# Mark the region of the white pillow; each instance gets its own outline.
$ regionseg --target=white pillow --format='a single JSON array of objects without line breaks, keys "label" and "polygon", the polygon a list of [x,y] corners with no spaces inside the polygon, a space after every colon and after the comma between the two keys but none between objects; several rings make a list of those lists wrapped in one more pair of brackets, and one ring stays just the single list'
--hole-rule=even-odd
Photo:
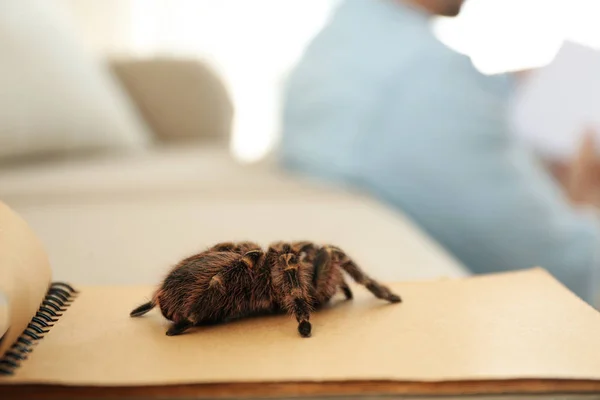
[{"label": "white pillow", "polygon": [[128,97],[104,64],[88,53],[72,25],[68,14],[55,2],[48,0],[2,0],[0,4],[0,160],[10,158],[43,154],[71,154],[75,152],[103,149],[133,149],[143,147],[151,139],[151,134]]}]

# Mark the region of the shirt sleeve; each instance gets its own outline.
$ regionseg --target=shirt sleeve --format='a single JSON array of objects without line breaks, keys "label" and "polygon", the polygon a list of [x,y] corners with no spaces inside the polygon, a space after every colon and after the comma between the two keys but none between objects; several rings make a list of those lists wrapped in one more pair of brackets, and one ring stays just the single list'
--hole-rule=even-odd
[{"label": "shirt sleeve", "polygon": [[488,273],[542,266],[584,300],[598,307],[600,267],[598,256],[600,232],[595,214],[573,207],[554,180],[509,130],[506,118],[506,93],[503,78],[482,75],[463,59],[458,58],[451,62],[437,63],[435,59],[399,72],[382,97],[379,114],[373,120],[372,133],[361,145],[360,168],[362,180],[369,190],[406,213],[475,273]]}]

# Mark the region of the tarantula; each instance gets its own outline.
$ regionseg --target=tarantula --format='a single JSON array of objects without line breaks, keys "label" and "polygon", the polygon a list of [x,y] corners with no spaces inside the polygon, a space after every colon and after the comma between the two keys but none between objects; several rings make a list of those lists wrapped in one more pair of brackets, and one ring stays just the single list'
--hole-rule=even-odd
[{"label": "tarantula", "polygon": [[171,336],[181,334],[190,327],[215,324],[249,316],[276,313],[287,313],[293,315],[298,323],[298,332],[303,337],[311,337],[310,313],[327,303],[340,288],[347,300],[352,299],[353,295],[343,276],[343,270],[355,281],[364,286],[376,297],[394,303],[401,303],[401,298],[363,272],[355,262],[338,247],[330,245],[320,246],[308,241],[299,241],[290,243],[278,242],[271,244],[266,251],[254,242],[227,242],[219,243],[204,251],[184,259],[172,268],[150,301],[137,307],[130,313],[131,317],[142,316],[158,305],[163,316],[172,323],[165,334]]}]

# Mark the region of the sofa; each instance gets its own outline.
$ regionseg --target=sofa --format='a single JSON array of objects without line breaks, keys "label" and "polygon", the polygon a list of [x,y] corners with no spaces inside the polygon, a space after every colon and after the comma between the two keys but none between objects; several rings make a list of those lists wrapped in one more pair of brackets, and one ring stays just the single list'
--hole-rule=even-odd
[{"label": "sofa", "polygon": [[467,274],[463,267],[402,214],[386,207],[364,194],[326,187],[299,177],[288,176],[271,165],[240,165],[230,156],[227,147],[187,146],[175,148],[158,148],[136,156],[106,157],[46,165],[25,166],[7,171],[0,171],[0,198],[22,216],[40,237],[49,255],[55,279],[91,284],[155,283],[178,260],[218,241],[237,240],[253,240],[265,245],[272,241],[301,239],[335,244],[344,248],[373,276],[385,280],[415,280],[459,277]]}]

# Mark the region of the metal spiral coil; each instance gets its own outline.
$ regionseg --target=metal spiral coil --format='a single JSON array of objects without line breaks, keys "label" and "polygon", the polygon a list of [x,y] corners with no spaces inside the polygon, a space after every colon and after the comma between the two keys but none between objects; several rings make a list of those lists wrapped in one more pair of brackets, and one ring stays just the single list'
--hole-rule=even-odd
[{"label": "metal spiral coil", "polygon": [[30,321],[27,327],[17,339],[10,349],[7,350],[0,360],[0,375],[12,375],[19,366],[22,361],[27,360],[29,354],[38,341],[44,338],[44,337],[68,308],[79,292],[69,285],[63,282],[53,282],[50,286],[39,308],[34,317]]}]

